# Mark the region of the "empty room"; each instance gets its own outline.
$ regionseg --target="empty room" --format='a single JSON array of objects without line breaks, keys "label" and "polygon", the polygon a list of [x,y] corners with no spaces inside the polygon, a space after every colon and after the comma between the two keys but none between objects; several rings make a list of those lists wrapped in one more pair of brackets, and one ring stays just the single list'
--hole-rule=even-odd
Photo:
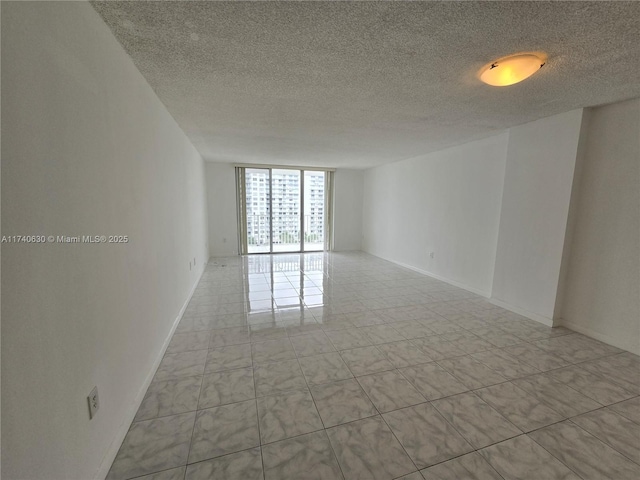
[{"label": "empty room", "polygon": [[640,1],[89,1],[1,1],[1,477],[5,480],[575,480],[640,478]]}]

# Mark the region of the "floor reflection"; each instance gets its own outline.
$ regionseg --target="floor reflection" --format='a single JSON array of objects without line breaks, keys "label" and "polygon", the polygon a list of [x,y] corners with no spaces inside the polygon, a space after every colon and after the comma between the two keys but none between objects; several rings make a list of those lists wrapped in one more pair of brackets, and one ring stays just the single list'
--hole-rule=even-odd
[{"label": "floor reflection", "polygon": [[[324,290],[330,276],[330,253],[316,253],[269,255],[255,255],[242,258],[242,270],[244,274],[244,293],[248,324],[264,324],[265,315],[272,315],[272,327],[283,327],[293,322],[297,325],[316,323],[314,313],[309,310],[321,308],[325,304]],[[257,315],[256,319],[251,318]],[[288,320],[283,319],[288,316]]]}]

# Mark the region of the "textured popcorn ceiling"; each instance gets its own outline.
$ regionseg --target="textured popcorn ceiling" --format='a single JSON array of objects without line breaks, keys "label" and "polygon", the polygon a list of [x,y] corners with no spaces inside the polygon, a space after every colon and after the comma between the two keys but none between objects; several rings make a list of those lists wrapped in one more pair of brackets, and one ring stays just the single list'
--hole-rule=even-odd
[{"label": "textured popcorn ceiling", "polygon": [[[640,96],[640,2],[106,2],[92,3],[205,160],[361,168],[405,159],[496,133],[502,129],[583,106],[599,105]],[[490,87],[478,81],[475,74],[484,64],[499,57],[522,51],[545,51],[549,56],[548,64],[528,81],[509,87]]]}]

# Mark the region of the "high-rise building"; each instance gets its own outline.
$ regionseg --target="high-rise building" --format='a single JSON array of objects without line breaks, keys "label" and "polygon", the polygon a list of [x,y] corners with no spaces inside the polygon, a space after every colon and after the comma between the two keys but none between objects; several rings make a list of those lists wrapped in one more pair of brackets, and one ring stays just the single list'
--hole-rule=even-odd
[{"label": "high-rise building", "polygon": [[[296,170],[273,170],[271,189],[269,187],[269,171],[258,169],[246,169],[246,194],[247,236],[249,245],[268,245],[270,241],[270,232],[272,228],[274,244],[295,244],[300,242],[301,186],[301,173]],[[304,237],[306,243],[322,243],[324,239],[324,226],[325,192],[324,172],[305,172],[304,199]],[[271,208],[273,210],[272,227],[270,222]]]}]

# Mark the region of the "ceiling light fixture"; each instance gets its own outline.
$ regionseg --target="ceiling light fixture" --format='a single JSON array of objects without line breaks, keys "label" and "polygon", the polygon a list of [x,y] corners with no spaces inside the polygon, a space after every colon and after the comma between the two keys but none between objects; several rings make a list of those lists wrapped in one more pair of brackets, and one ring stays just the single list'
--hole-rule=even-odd
[{"label": "ceiling light fixture", "polygon": [[515,84],[521,82],[535,73],[546,63],[546,55],[537,53],[527,53],[525,54],[518,54],[504,57],[485,66],[479,71],[479,78],[485,83],[494,86],[506,86]]}]

